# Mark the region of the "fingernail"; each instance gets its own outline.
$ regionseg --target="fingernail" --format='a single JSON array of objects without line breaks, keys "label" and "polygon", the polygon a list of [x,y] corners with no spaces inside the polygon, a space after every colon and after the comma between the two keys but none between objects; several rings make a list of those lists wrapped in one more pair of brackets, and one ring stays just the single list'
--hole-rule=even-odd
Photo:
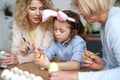
[{"label": "fingernail", "polygon": [[89,62],[91,64],[94,62]]}]

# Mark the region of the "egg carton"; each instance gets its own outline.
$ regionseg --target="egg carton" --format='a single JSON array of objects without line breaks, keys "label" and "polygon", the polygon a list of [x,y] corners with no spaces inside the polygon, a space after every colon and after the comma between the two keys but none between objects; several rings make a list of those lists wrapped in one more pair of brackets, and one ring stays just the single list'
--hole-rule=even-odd
[{"label": "egg carton", "polygon": [[31,73],[27,72],[29,71],[24,71],[18,68],[19,67],[15,67],[10,70],[8,69],[3,70],[3,72],[1,74],[1,78],[4,80],[42,80],[44,79],[40,76],[36,76],[35,74]]}]

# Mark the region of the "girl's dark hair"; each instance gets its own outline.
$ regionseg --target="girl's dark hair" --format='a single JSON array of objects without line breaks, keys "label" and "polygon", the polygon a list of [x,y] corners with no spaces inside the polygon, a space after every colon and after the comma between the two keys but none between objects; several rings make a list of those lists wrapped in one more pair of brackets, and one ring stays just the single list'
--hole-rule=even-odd
[{"label": "girl's dark hair", "polygon": [[[76,30],[77,32],[77,34],[73,34],[72,37],[76,36],[74,35],[78,35],[81,36],[85,41],[87,37],[85,28],[80,20],[80,16],[76,13],[72,11],[68,10],[64,10],[63,12],[68,16],[76,20],[74,21],[76,22],[68,21],[70,20],[65,21],[71,26],[71,31]],[[72,33],[71,32],[71,34],[72,34]]]},{"label": "girl's dark hair", "polygon": [[[75,21],[75,22],[68,20],[65,21],[70,25],[71,33],[70,38],[71,36],[70,40],[65,43],[65,45],[67,45],[71,42],[75,35],[77,35],[81,36],[86,42],[87,36],[85,28],[80,20],[80,16],[76,13],[72,11],[68,10],[64,10],[63,12],[69,17],[74,19]],[[57,21],[57,19],[55,16],[53,19],[53,24],[56,19]],[[56,38],[55,41],[56,43]],[[54,35],[54,37],[55,37],[55,36]]]}]

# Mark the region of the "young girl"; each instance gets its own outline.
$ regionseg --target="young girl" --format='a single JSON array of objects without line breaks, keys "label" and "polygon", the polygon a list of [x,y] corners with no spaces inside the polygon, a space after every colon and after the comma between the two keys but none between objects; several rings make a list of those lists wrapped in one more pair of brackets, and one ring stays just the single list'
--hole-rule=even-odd
[{"label": "young girl", "polygon": [[46,60],[36,59],[35,63],[43,67],[48,68],[49,65],[51,60],[56,56],[57,56],[60,61],[61,62],[57,63],[60,68],[62,68],[62,70],[73,70],[80,69],[80,65],[82,61],[82,55],[86,49],[86,44],[85,40],[86,38],[86,34],[84,26],[83,26],[77,13],[73,12],[69,10],[66,10],[62,12],[61,11],[57,12],[49,10],[45,10],[47,11],[43,11],[43,21],[48,20],[44,18],[54,17],[54,25],[53,29],[54,37],[54,41],[48,49],[42,51],[42,53],[44,53],[48,59],[49,60]]}]

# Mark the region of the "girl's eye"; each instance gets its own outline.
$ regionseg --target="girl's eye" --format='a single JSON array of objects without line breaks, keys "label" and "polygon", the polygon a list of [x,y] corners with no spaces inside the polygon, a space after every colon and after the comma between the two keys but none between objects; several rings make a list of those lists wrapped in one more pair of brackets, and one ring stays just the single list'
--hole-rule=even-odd
[{"label": "girl's eye", "polygon": [[60,30],[61,34],[62,33],[66,32],[64,30]]}]

